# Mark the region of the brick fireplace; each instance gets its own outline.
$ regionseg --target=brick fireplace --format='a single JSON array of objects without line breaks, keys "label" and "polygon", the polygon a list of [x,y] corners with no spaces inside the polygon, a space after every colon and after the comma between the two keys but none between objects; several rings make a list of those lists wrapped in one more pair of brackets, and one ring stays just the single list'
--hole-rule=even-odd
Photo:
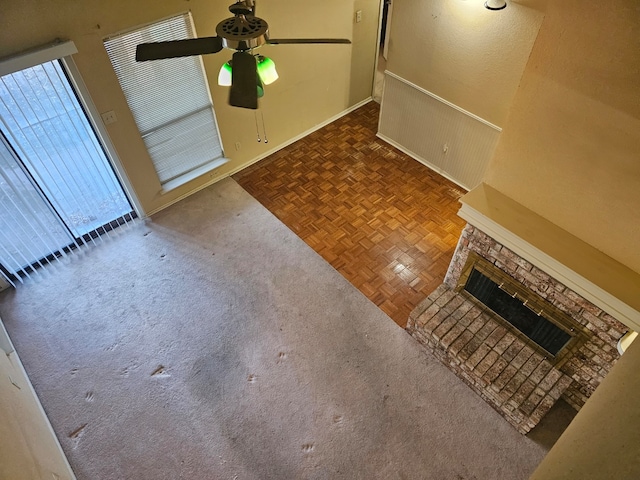
[{"label": "brick fireplace", "polygon": [[[513,207],[518,225],[528,222],[521,215],[527,211],[494,193],[489,187],[483,186],[482,197],[472,195],[469,202],[480,207],[464,205],[460,215],[468,221],[459,241],[443,284],[415,308],[408,321],[407,331],[431,352],[523,434],[535,426],[559,398],[563,398],[577,410],[581,408],[618,359],[617,342],[629,329],[612,315],[577,292],[580,288],[550,260],[548,269],[540,259],[539,251],[513,232],[499,234],[495,218],[483,219],[493,216],[485,201],[487,196]],[[464,290],[465,270],[469,270],[469,260],[477,257],[512,280],[517,291],[499,286],[537,313],[548,312],[554,321],[567,342],[558,352],[550,353]],[[495,234],[491,235],[470,221],[481,225]],[[625,312],[626,303],[618,309],[607,309]],[[502,204],[499,212],[510,210]],[[527,248],[518,248],[522,241]],[[530,301],[538,305],[532,309]],[[498,218],[504,224],[510,221]],[[532,255],[522,255],[530,250]]]}]

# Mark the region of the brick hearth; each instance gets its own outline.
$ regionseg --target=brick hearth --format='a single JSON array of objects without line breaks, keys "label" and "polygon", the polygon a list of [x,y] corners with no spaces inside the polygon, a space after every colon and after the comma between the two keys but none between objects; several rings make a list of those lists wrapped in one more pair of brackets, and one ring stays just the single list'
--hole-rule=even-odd
[{"label": "brick hearth", "polygon": [[[520,431],[525,434],[534,426],[561,396],[578,411],[612,367],[618,357],[616,343],[628,328],[608,314],[472,225],[467,225],[462,234],[443,284],[413,310],[406,330],[432,352]],[[587,340],[573,356],[558,368],[508,330],[495,314],[474,300],[461,295],[454,291],[470,251],[474,251],[522,284],[564,312],[590,332]]]},{"label": "brick hearth", "polygon": [[501,323],[495,320],[493,312],[481,307],[479,303],[458,294],[444,283],[415,309],[410,318],[407,327],[408,332],[453,371],[522,433],[526,433],[535,426],[566,390],[572,381],[571,377],[554,368],[550,362],[507,330]]}]

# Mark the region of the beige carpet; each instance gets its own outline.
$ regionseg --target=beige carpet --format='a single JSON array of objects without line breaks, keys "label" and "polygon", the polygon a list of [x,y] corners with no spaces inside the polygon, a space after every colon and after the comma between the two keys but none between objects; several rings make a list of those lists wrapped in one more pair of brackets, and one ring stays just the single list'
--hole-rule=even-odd
[{"label": "beige carpet", "polygon": [[156,215],[150,222],[115,233],[112,239],[46,272],[41,279],[0,295],[0,313],[79,479],[456,479],[526,479],[544,455],[545,449],[521,435],[444,367],[421,350],[419,345],[231,179],[227,179]]}]

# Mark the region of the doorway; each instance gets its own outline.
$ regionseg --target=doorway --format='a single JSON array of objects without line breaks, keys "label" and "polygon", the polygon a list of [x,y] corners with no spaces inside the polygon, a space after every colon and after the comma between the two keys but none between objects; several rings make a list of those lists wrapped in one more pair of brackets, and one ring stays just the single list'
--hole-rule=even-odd
[{"label": "doorway", "polygon": [[20,280],[41,266],[107,233],[115,227],[134,219],[136,215],[83,106],[63,61],[53,60],[0,77],[0,271],[9,281]]},{"label": "doorway", "polygon": [[388,56],[389,44],[389,37],[390,31],[392,10],[393,10],[392,0],[382,0],[381,7],[378,50],[376,62],[376,68],[374,78],[374,85],[372,97],[376,102],[381,103],[384,84],[384,73]]}]

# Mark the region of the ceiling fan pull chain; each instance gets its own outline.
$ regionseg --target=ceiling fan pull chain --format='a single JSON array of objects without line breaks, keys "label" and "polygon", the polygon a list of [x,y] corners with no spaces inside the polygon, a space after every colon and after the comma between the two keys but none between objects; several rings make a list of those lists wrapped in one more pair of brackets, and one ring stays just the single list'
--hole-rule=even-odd
[{"label": "ceiling fan pull chain", "polygon": [[[257,142],[260,143],[261,141],[261,137],[260,137],[258,121],[257,116],[257,112],[254,112],[255,122],[256,126],[257,138]],[[265,143],[267,143],[267,140],[265,135]]]},{"label": "ceiling fan pull chain", "polygon": [[267,134],[266,131],[266,127],[264,121],[264,116],[262,112],[261,113],[262,121],[264,137],[264,143],[267,144],[268,142]]}]

